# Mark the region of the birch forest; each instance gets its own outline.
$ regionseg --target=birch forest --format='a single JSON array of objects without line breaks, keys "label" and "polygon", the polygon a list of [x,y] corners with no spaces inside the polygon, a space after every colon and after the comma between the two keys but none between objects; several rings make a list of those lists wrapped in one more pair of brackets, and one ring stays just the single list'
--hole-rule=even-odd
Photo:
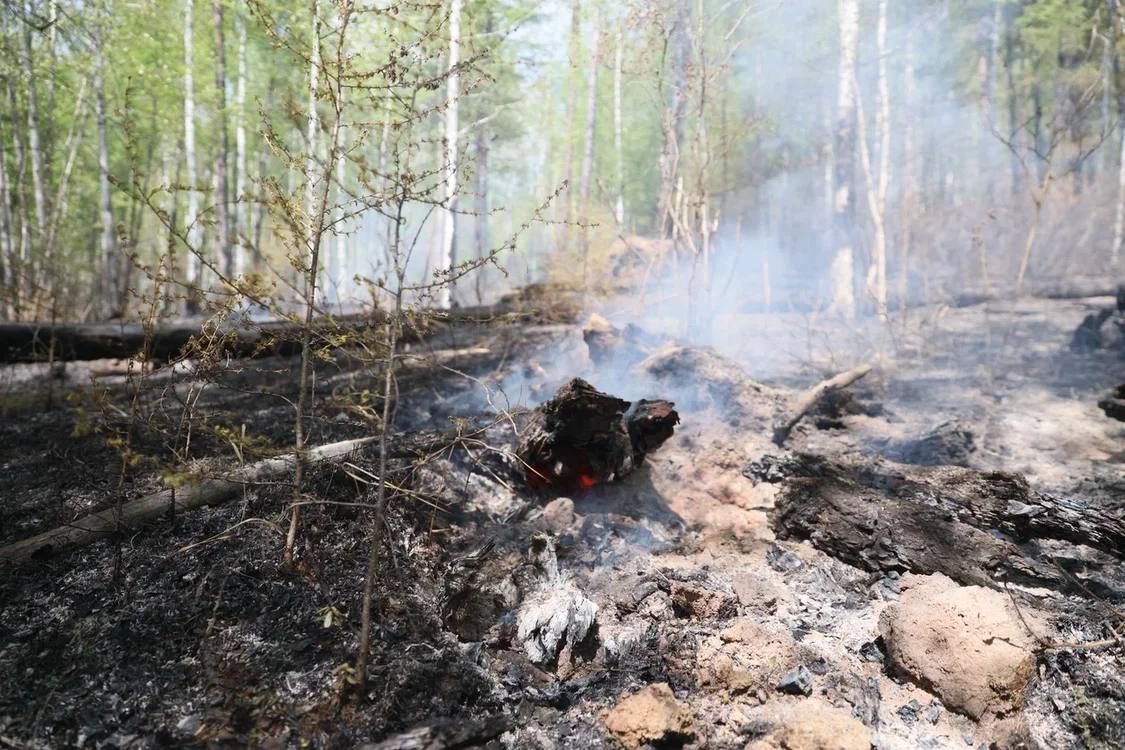
[{"label": "birch forest", "polygon": [[1125,739],[1125,0],[0,0],[0,748],[371,750],[1120,750]]},{"label": "birch forest", "polygon": [[251,287],[280,304],[295,302],[314,255],[316,304],[351,306],[371,301],[369,286],[388,278],[387,172],[395,159],[414,182],[404,210],[421,227],[407,273],[418,284],[449,277],[466,261],[488,266],[433,291],[436,306],[480,304],[524,283],[606,286],[626,254],[660,257],[663,245],[630,251],[629,237],[668,243],[678,270],[662,283],[715,300],[734,310],[747,305],[837,309],[848,316],[1000,286],[1017,288],[1118,270],[1125,227],[1125,161],[1121,159],[1125,89],[1120,63],[1121,11],[1116,1],[774,2],[476,2],[371,4],[238,2],[51,3],[4,4],[0,153],[0,302],[11,320],[98,320],[136,315],[148,294],[162,297],[161,315],[184,314]]}]

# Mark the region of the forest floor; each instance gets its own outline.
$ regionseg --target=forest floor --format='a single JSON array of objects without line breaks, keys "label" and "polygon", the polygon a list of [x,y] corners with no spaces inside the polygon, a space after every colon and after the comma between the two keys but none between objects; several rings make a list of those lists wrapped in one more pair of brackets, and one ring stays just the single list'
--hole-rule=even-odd
[{"label": "forest floor", "polygon": [[[71,553],[2,570],[0,591],[0,747],[507,747],[867,748],[1043,747],[1057,749],[1125,746],[1125,648],[1042,649],[1018,634],[980,631],[982,642],[1031,659],[1022,687],[979,710],[969,687],[913,678],[890,669],[886,626],[908,606],[924,605],[935,577],[870,573],[830,557],[809,543],[779,539],[771,522],[777,488],[743,474],[749,461],[789,451],[883,465],[906,460],[901,447],[949,422],[964,439],[952,459],[976,469],[1021,472],[1036,490],[1115,514],[1125,513],[1125,424],[1107,419],[1095,403],[1124,378],[1120,352],[1071,353],[1066,343],[1082,316],[1110,300],[1036,300],[918,311],[891,332],[778,314],[733,319],[722,352],[744,369],[721,383],[702,369],[662,381],[591,363],[577,325],[460,327],[411,348],[396,406],[393,477],[411,493],[395,498],[388,514],[388,553],[378,587],[369,690],[359,702],[346,689],[356,646],[373,488],[361,479],[379,465],[375,447],[310,471],[301,539],[295,566],[280,563],[288,483],[248,487],[239,500],[191,511]],[[170,475],[215,473],[291,444],[296,364],[292,359],[234,361],[202,385],[189,371],[157,370],[142,384],[103,363],[74,364],[59,378],[36,365],[0,370],[0,546],[159,489]],[[675,400],[683,422],[673,437],[630,476],[563,499],[527,489],[509,452],[515,424],[496,411],[541,402],[575,375],[625,399],[660,396]],[[379,376],[341,354],[318,363],[310,446],[376,432]],[[1102,641],[1125,600],[1124,572],[1105,569],[1109,594],[1006,590],[1020,617],[1066,641]],[[519,624],[528,607],[563,590],[597,605],[593,628],[544,662],[533,663]],[[803,420],[784,450],[771,443],[772,421],[799,390],[864,360],[876,369],[851,389],[848,409]],[[954,642],[933,654],[941,673],[974,672],[979,654]],[[455,450],[410,447],[451,422],[478,436]],[[559,575],[543,577],[527,556],[542,533],[554,543]],[[197,393],[191,459],[172,464],[170,447],[182,445],[184,407]],[[962,618],[943,582],[931,605],[934,620]],[[960,588],[987,616],[992,589]]]}]

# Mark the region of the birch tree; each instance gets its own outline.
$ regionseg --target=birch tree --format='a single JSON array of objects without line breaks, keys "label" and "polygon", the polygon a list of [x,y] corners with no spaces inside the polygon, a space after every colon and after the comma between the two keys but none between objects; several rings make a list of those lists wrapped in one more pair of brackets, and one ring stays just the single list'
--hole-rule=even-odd
[{"label": "birch tree", "polygon": [[186,261],[186,282],[189,287],[187,298],[189,311],[195,307],[196,292],[194,287],[201,282],[200,259],[196,254],[200,248],[201,228],[199,224],[199,194],[197,190],[197,168],[195,126],[194,65],[194,0],[184,0],[184,29],[183,34],[184,56],[184,154],[187,184],[187,201],[185,221],[188,250]]},{"label": "birch tree", "polygon": [[101,225],[102,283],[102,302],[105,311],[111,315],[123,313],[123,295],[126,289],[119,289],[118,275],[120,271],[116,243],[116,233],[113,214],[109,156],[107,112],[104,77],[104,50],[102,29],[100,20],[94,25],[94,92],[98,147],[99,201]]},{"label": "birch tree", "polygon": [[1119,0],[1107,0],[1109,41],[1111,51],[1111,64],[1112,78],[1116,92],[1116,106],[1119,164],[1118,168],[1114,226],[1110,256],[1111,267],[1117,270],[1120,266],[1121,249],[1125,233],[1125,88],[1121,79],[1121,69],[1119,55],[1117,49],[1121,21]]},{"label": "birch tree", "polygon": [[[40,131],[40,122],[37,91],[37,76],[34,63],[31,25],[25,23],[20,35],[23,43],[22,53],[20,60],[26,88],[27,137],[33,190],[35,217],[35,243],[41,252],[47,226],[47,211],[44,158],[44,151]],[[29,280],[33,284],[35,279],[34,270],[38,264],[36,259],[32,259],[29,270]]]},{"label": "birch tree", "polygon": [[589,211],[590,205],[590,193],[594,164],[594,152],[596,132],[597,96],[600,33],[594,32],[587,78],[587,96],[583,156],[581,166],[579,192],[580,217],[581,247],[583,274],[583,289],[588,287],[589,246],[588,225],[590,221]]},{"label": "birch tree", "polygon": [[854,197],[853,193],[856,105],[856,60],[858,45],[859,15],[858,0],[838,0],[840,50],[836,123],[834,133],[834,157],[835,161],[833,230],[835,249],[831,272],[833,283],[832,309],[849,319],[855,318],[854,273]]},{"label": "birch tree", "polygon": [[880,0],[878,8],[877,37],[878,71],[878,108],[876,120],[876,136],[878,140],[879,156],[878,171],[874,173],[867,138],[866,120],[860,94],[856,91],[858,137],[861,162],[865,176],[867,200],[873,228],[872,266],[868,275],[868,281],[875,299],[878,315],[884,323],[887,319],[887,259],[886,202],[889,179],[890,137],[890,96],[887,69],[887,0]]},{"label": "birch tree", "polygon": [[230,217],[228,167],[229,141],[227,122],[227,80],[223,9],[222,0],[212,0],[212,17],[215,52],[215,89],[218,105],[217,110],[218,146],[215,159],[214,177],[216,204],[216,244],[223,275],[229,279],[233,276],[235,265],[232,249]]},{"label": "birch tree", "polygon": [[622,107],[622,78],[624,47],[623,32],[619,29],[615,35],[614,63],[613,74],[613,118],[615,169],[614,190],[616,197],[614,208],[614,216],[619,228],[625,225],[624,176],[623,128]]},{"label": "birch tree", "polygon": [[449,14],[449,34],[445,113],[445,130],[443,143],[444,193],[440,264],[444,278],[450,279],[449,283],[442,283],[437,294],[437,303],[440,308],[449,309],[454,301],[454,285],[452,281],[455,259],[457,198],[458,144],[460,87],[458,68],[460,61],[462,0],[451,0]]},{"label": "birch tree", "polygon": [[242,238],[249,236],[249,226],[246,196],[247,180],[247,143],[246,120],[247,66],[247,36],[244,4],[235,15],[235,28],[238,46],[237,59],[237,84],[235,98],[236,118],[235,141],[235,217],[231,234],[235,238],[233,274],[237,276],[243,274],[246,270],[244,242]]}]

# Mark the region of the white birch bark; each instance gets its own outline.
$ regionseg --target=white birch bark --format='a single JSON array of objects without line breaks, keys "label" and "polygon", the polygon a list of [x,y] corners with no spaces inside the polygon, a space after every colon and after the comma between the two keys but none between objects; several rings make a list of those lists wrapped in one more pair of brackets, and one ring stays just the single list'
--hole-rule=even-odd
[{"label": "white birch bark", "polygon": [[236,116],[235,200],[236,200],[232,235],[235,239],[234,254],[234,272],[236,276],[244,274],[247,270],[244,238],[249,235],[248,204],[246,200],[247,174],[246,96],[247,84],[247,35],[244,16],[245,8],[244,3],[235,16],[235,24],[238,47],[237,59]]},{"label": "white birch bark", "polygon": [[[587,80],[587,95],[583,153],[579,182],[580,221],[585,225],[590,221],[589,213],[590,193],[592,179],[596,130],[598,65],[600,34],[595,31],[592,42]],[[587,226],[581,226],[580,231],[583,268],[583,288],[588,287],[588,270],[589,232]]]},{"label": "white birch bark", "polygon": [[40,134],[36,74],[33,61],[32,34],[30,25],[24,25],[21,36],[23,43],[23,53],[20,58],[26,89],[27,123],[27,133],[32,181],[36,227],[35,234],[41,250],[47,227],[47,211],[44,169],[44,157]]},{"label": "white birch bark", "polygon": [[878,204],[874,251],[876,272],[875,294],[878,313],[882,321],[887,321],[887,236],[885,222],[890,160],[890,96],[887,67],[887,28],[888,0],[880,0],[877,30],[878,80],[879,109],[876,124],[879,140],[879,149],[880,159],[876,199]]},{"label": "white birch bark", "polygon": [[231,278],[234,271],[234,261],[231,240],[228,163],[229,147],[227,108],[227,82],[223,8],[222,0],[212,0],[212,17],[215,53],[215,87],[218,104],[216,123],[219,135],[214,167],[215,202],[217,258],[224,277]]},{"label": "white birch bark", "polygon": [[834,221],[835,249],[831,272],[833,285],[832,310],[851,320],[855,316],[853,222],[854,217],[853,172],[855,139],[854,126],[856,107],[855,70],[858,42],[859,20],[858,0],[838,0],[840,49],[837,118],[834,141],[835,174],[834,179]]},{"label": "white birch bark", "polygon": [[[1117,96],[1117,126],[1119,133],[1119,168],[1113,239],[1111,247],[1111,268],[1119,270],[1122,243],[1125,238],[1125,119],[1125,91],[1118,89]],[[1121,19],[1120,14],[1119,0],[1107,0],[1110,31],[1110,45],[1113,50],[1112,59],[1112,71],[1115,82],[1120,83],[1120,63],[1116,48],[1119,37]]]},{"label": "white birch bark", "polygon": [[194,0],[184,0],[184,29],[183,33],[184,55],[184,139],[186,175],[188,190],[185,221],[187,239],[189,246],[186,265],[186,282],[190,286],[200,283],[200,260],[196,253],[201,252],[201,228],[198,223],[200,197],[196,187],[198,177],[196,155],[194,82],[193,76],[194,58],[193,18],[194,14]]},{"label": "white birch bark", "polygon": [[112,206],[112,195],[109,174],[110,170],[108,146],[108,134],[107,111],[104,86],[104,56],[103,41],[99,22],[95,32],[94,49],[94,82],[95,112],[97,128],[99,180],[99,202],[101,222],[102,288],[104,311],[114,313],[123,312],[119,308],[123,303],[123,290],[119,288],[119,277],[120,271]]},{"label": "white birch bark", "polygon": [[619,227],[623,227],[625,222],[623,133],[622,100],[622,81],[623,53],[624,45],[623,34],[620,30],[616,33],[615,42],[614,71],[613,78],[614,145],[615,159],[615,189],[616,193],[615,212],[615,219]]},{"label": "white birch bark", "polygon": [[[451,0],[449,25],[450,29],[447,83],[447,100],[445,114],[445,131],[443,160],[445,173],[444,186],[444,205],[439,267],[447,274],[451,274],[455,263],[455,225],[456,221],[458,132],[459,124],[458,102],[460,94],[457,67],[460,61],[462,0]],[[437,296],[438,306],[444,309],[451,307],[455,299],[453,280],[439,279],[442,283]]]}]

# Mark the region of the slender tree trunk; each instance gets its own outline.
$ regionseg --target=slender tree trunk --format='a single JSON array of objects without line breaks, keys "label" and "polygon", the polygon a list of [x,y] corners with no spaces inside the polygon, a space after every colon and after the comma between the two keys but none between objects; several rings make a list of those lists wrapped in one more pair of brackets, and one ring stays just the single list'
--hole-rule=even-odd
[{"label": "slender tree trunk", "polygon": [[596,130],[597,96],[598,72],[599,67],[598,60],[600,34],[596,31],[593,37],[587,80],[587,94],[583,157],[581,166],[579,191],[580,211],[580,221],[584,226],[580,227],[581,248],[583,271],[583,289],[588,288],[589,276],[589,231],[587,227],[590,221],[590,194],[593,171]]},{"label": "slender tree trunk", "polygon": [[12,192],[7,163],[7,147],[3,118],[0,118],[0,266],[4,267],[0,283],[4,288],[0,293],[0,313],[7,319],[16,318],[18,311],[19,275],[19,264],[14,229],[13,215],[11,210]]},{"label": "slender tree trunk", "polygon": [[194,34],[193,30],[194,0],[184,0],[184,145],[188,190],[185,220],[187,241],[189,246],[186,259],[187,309],[192,312],[198,309],[199,289],[202,280],[200,259],[198,253],[202,253],[201,240],[201,228],[198,223],[200,198],[197,186],[198,179],[194,113],[195,107],[193,70],[194,66]]},{"label": "slender tree trunk", "polygon": [[1115,270],[1120,268],[1121,249],[1125,232],[1125,88],[1121,79],[1121,67],[1117,47],[1119,38],[1120,10],[1118,0],[1107,0],[1110,44],[1112,51],[1111,65],[1113,82],[1116,93],[1117,127],[1119,136],[1118,143],[1118,181],[1114,228],[1110,257],[1111,268]]},{"label": "slender tree trunk", "polygon": [[[342,147],[338,153],[336,161],[336,181],[338,200],[334,226],[331,278],[333,283],[332,296],[337,303],[341,303],[350,294],[350,264],[348,254],[348,233],[344,217],[346,209],[345,204],[346,153]],[[341,142],[345,141],[345,127],[341,125]]]},{"label": "slender tree trunk", "polygon": [[18,262],[16,270],[16,294],[14,302],[15,311],[18,316],[23,308],[24,297],[31,294],[31,285],[27,269],[29,264],[31,248],[30,227],[32,222],[28,213],[29,208],[25,193],[25,178],[26,157],[23,144],[22,127],[18,125],[19,117],[11,79],[5,81],[6,98],[12,127],[12,143],[15,162],[13,171],[14,177],[9,188],[14,210],[14,223],[19,225]]},{"label": "slender tree trunk", "polygon": [[121,271],[116,243],[116,233],[113,214],[108,141],[107,111],[104,84],[104,52],[100,19],[95,27],[94,52],[94,78],[95,112],[97,126],[98,142],[99,189],[100,197],[102,273],[102,298],[103,310],[110,315],[124,313],[121,309],[114,310],[124,291],[119,288],[119,276]]},{"label": "slender tree trunk", "polygon": [[475,259],[478,265],[474,278],[475,299],[477,305],[483,305],[483,286],[486,268],[480,265],[489,252],[490,245],[489,230],[489,178],[488,174],[490,134],[485,126],[477,128],[475,148],[476,161],[475,166],[476,219],[475,223]]},{"label": "slender tree trunk", "polygon": [[614,137],[615,168],[615,182],[614,189],[616,194],[615,209],[615,219],[620,231],[625,226],[624,175],[623,131],[622,102],[622,76],[624,41],[623,32],[618,30],[615,36],[615,45],[613,87]]},{"label": "slender tree trunk", "polygon": [[[295,453],[294,500],[297,504],[302,500],[304,461],[303,453],[306,440],[304,425],[304,412],[307,404],[312,317],[316,304],[316,294],[318,254],[321,234],[318,230],[318,222],[323,222],[323,216],[318,217],[317,204],[317,161],[316,149],[319,120],[317,110],[320,83],[321,53],[320,49],[321,23],[318,0],[313,0],[311,7],[311,48],[309,74],[309,91],[306,135],[308,152],[306,162],[305,184],[306,188],[304,242],[307,252],[307,264],[304,270],[304,301],[306,312],[306,325],[302,335],[302,351],[299,381],[299,393],[296,408],[294,432]],[[290,517],[290,523],[282,558],[287,565],[294,561],[296,540],[300,522],[301,506],[294,503]],[[323,186],[327,195],[328,186]]]},{"label": "slender tree trunk", "polygon": [[443,273],[437,280],[440,285],[437,296],[438,306],[444,309],[450,308],[456,300],[452,277],[456,260],[456,231],[459,111],[459,100],[460,96],[458,68],[460,61],[462,0],[451,0],[450,5],[448,66],[447,71],[447,99],[445,113],[445,128],[443,162],[445,175],[444,182],[444,204],[440,262],[439,266]]},{"label": "slender tree trunk", "polygon": [[664,91],[663,78],[665,71],[661,70],[661,97],[667,97],[661,120],[662,144],[659,160],[660,182],[657,227],[659,236],[676,239],[677,186],[680,182],[680,148],[686,104],[685,75],[688,62],[688,3],[682,2],[677,4],[676,17],[665,41],[672,54],[669,90]]},{"label": "slender tree trunk", "polygon": [[574,80],[574,74],[579,65],[579,54],[581,38],[581,0],[572,0],[571,5],[570,31],[568,49],[569,71],[566,77],[567,85],[567,94],[565,120],[565,137],[563,163],[564,180],[566,185],[563,196],[564,224],[562,228],[563,236],[563,250],[569,250],[571,243],[571,238],[574,215],[574,176],[573,167],[578,114],[578,88]]},{"label": "slender tree trunk", "polygon": [[235,217],[233,222],[231,235],[234,240],[234,275],[240,275],[246,272],[245,243],[242,238],[249,235],[248,206],[246,191],[248,178],[247,173],[246,95],[247,89],[247,34],[244,14],[245,8],[241,6],[235,17],[235,26],[238,43],[236,103],[236,115],[235,200]]},{"label": "slender tree trunk", "polygon": [[835,255],[832,266],[833,296],[832,309],[850,320],[856,316],[854,271],[855,261],[854,238],[854,168],[856,101],[856,60],[858,44],[859,18],[858,0],[838,0],[840,49],[837,115],[834,138],[835,161],[833,226],[835,243]]},{"label": "slender tree trunk", "polygon": [[887,256],[886,201],[889,182],[890,156],[890,93],[887,68],[887,26],[888,0],[880,0],[877,34],[879,107],[876,124],[878,133],[880,160],[878,179],[878,213],[879,217],[875,240],[875,253],[876,277],[875,294],[878,313],[882,321],[887,322]]},{"label": "slender tree trunk", "polygon": [[[41,141],[38,105],[36,73],[33,56],[32,33],[30,25],[24,24],[20,35],[23,43],[23,53],[20,59],[26,88],[28,150],[29,151],[36,225],[34,241],[39,251],[42,252],[47,225],[48,212],[46,198],[44,155]],[[33,272],[40,264],[45,262],[45,258],[33,258],[29,270],[33,280],[38,275]],[[48,283],[52,280],[44,280]]]},{"label": "slender tree trunk", "polygon": [[223,9],[222,0],[212,0],[212,17],[216,58],[215,77],[215,87],[218,104],[217,123],[219,134],[218,150],[216,155],[214,180],[216,191],[216,242],[223,275],[229,279],[233,276],[235,267],[231,239],[228,162],[229,146],[226,85],[227,81]]},{"label": "slender tree trunk", "polygon": [[901,108],[903,127],[902,207],[900,220],[901,232],[899,251],[899,295],[900,309],[904,322],[909,306],[909,269],[914,220],[918,207],[918,176],[914,125],[916,114],[915,105],[916,91],[915,29],[913,23],[907,32],[904,59],[904,100]]}]

